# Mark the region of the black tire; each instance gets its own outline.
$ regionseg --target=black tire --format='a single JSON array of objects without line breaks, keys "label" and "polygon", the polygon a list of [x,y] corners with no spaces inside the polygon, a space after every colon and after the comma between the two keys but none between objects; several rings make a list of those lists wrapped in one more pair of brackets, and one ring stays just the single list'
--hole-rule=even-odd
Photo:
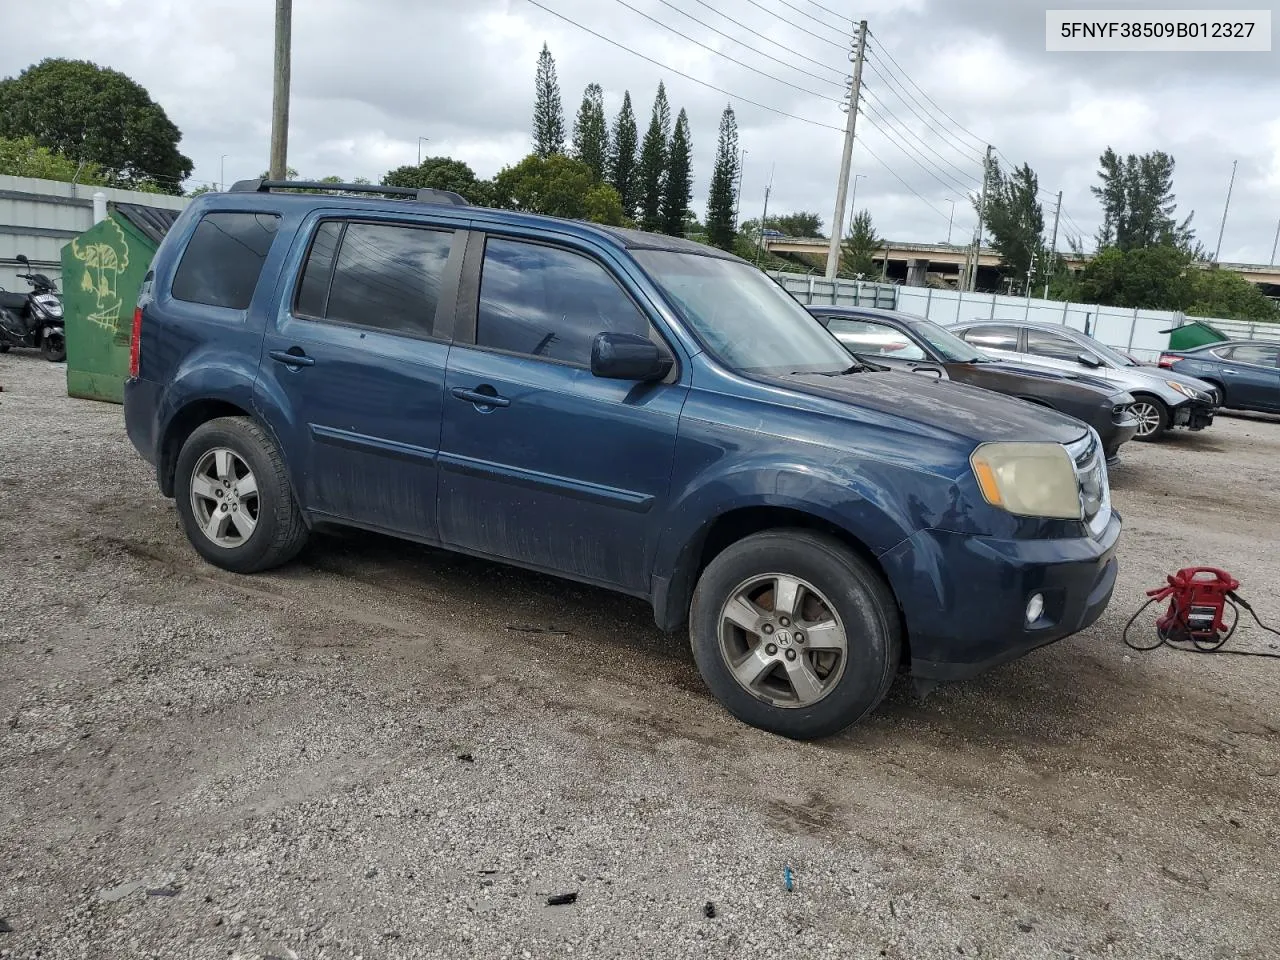
[{"label": "black tire", "polygon": [[[835,538],[800,529],[780,529],[751,535],[725,549],[702,571],[690,608],[690,640],[699,671],[712,693],[734,716],[748,724],[792,739],[815,739],[835,734],[863,718],[881,702],[892,684],[901,659],[902,631],[896,600],[881,576]],[[742,583],[769,573],[804,579],[822,594],[843,625],[847,642],[843,672],[825,695],[806,706],[777,706],[749,692],[734,676],[720,640],[721,610]]]},{"label": "black tire", "polygon": [[65,339],[62,337],[48,337],[42,342],[41,351],[43,358],[50,362],[63,362],[66,358],[66,352]]},{"label": "black tire", "polygon": [[11,348],[11,344],[0,344],[0,354],[9,352]]},{"label": "black tire", "polygon": [[[183,529],[196,551],[211,564],[236,573],[254,573],[282,565],[297,555],[307,541],[308,531],[293,494],[284,460],[276,444],[258,424],[246,417],[224,417],[204,423],[193,432],[182,447],[176,464],[175,499]],[[248,465],[257,481],[258,510],[256,526],[242,544],[231,547],[221,546],[205,535],[195,514],[191,494],[194,470],[206,454],[220,448],[229,449]]]},{"label": "black tire", "polygon": [[[1142,394],[1135,396],[1134,411],[1136,416],[1140,408],[1150,411],[1147,418],[1146,422],[1151,423],[1150,416],[1154,415],[1154,427],[1145,433],[1140,429],[1133,439],[1143,442],[1150,442],[1159,440],[1167,433],[1170,423],[1170,413],[1168,407],[1158,397]],[[1140,423],[1144,421],[1140,418]]]}]

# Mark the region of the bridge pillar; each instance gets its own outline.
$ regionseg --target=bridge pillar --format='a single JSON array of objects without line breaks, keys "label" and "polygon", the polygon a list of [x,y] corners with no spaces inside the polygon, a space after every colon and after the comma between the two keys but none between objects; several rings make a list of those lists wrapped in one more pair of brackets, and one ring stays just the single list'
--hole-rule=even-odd
[{"label": "bridge pillar", "polygon": [[926,277],[930,263],[929,259],[919,259],[913,258],[907,260],[907,271],[906,286],[915,287],[923,287],[927,286]]}]

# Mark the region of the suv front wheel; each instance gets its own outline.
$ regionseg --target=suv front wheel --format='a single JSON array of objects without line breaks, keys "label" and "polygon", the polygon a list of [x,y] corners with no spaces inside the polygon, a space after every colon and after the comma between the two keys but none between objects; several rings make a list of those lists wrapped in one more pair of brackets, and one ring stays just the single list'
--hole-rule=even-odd
[{"label": "suv front wheel", "polygon": [[198,427],[184,443],[176,463],[175,498],[182,525],[191,545],[211,564],[238,573],[258,572],[288,562],[303,548],[308,532],[292,492],[280,450],[259,425],[244,416],[214,419]]},{"label": "suv front wheel", "polygon": [[690,611],[691,644],[700,672],[711,691],[731,713],[748,724],[794,739],[812,739],[831,735],[858,721],[878,705],[889,689],[900,661],[901,627],[895,600],[880,575],[838,541],[806,530],[778,530],[751,535],[725,549],[707,567],[698,581]]}]

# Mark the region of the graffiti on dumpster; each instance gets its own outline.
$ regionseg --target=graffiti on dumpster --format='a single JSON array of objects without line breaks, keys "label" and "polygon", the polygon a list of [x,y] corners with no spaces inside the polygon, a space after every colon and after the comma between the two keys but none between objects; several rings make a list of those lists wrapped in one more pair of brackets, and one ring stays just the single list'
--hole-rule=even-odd
[{"label": "graffiti on dumpster", "polygon": [[110,226],[110,231],[103,231],[101,237],[93,242],[81,245],[78,240],[71,240],[72,254],[85,265],[80,286],[82,291],[94,297],[94,308],[87,318],[101,327],[117,332],[121,321],[123,302],[119,292],[119,280],[129,266],[129,248],[124,232],[114,220],[109,219],[103,222]]}]

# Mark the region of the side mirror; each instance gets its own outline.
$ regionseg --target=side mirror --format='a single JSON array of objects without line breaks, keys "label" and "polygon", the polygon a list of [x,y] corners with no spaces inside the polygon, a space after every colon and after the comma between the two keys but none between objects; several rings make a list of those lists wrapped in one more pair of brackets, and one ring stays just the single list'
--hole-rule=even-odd
[{"label": "side mirror", "polygon": [[1101,360],[1094,354],[1088,351],[1084,351],[1079,354],[1077,358],[1080,363],[1091,368],[1097,368],[1102,366]]},{"label": "side mirror", "polygon": [[642,381],[654,381],[663,379],[672,368],[673,359],[651,340],[638,335],[621,333],[600,333],[593,339],[591,355],[591,371],[594,376],[607,379]]}]

